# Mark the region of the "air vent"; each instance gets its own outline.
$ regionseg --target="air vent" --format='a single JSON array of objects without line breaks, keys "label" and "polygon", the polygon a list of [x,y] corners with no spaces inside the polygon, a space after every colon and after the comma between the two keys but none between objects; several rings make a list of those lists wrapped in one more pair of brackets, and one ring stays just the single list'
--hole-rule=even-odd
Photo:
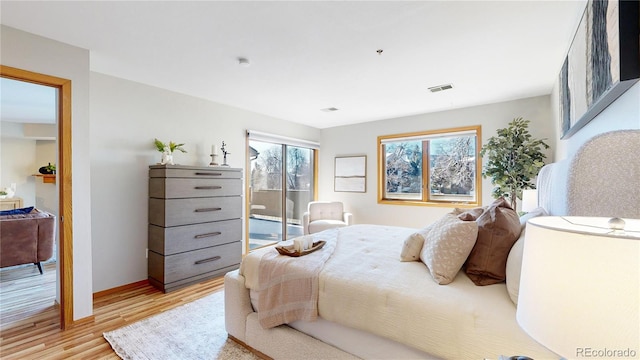
[{"label": "air vent", "polygon": [[427,88],[433,93],[446,90],[451,89],[453,88],[452,84],[444,84],[446,85],[441,85]]},{"label": "air vent", "polygon": [[339,109],[334,107],[331,107],[327,108],[321,109],[321,111],[326,112],[331,112],[338,111]]}]

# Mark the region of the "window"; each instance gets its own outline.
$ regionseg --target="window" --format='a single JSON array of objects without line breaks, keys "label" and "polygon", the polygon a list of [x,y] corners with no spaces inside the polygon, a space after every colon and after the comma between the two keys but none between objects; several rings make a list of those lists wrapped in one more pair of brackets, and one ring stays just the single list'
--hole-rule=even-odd
[{"label": "window", "polygon": [[478,161],[479,157],[481,130],[480,126],[438,130],[416,133],[391,135],[378,137],[378,156],[379,170],[378,183],[378,199],[380,203],[430,205],[436,205],[466,207],[479,206],[481,197],[481,161]]}]

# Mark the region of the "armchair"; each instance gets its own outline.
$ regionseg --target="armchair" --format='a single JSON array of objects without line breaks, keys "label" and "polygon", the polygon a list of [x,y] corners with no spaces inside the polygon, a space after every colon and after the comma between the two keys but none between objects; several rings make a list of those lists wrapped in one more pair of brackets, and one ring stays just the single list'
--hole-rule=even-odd
[{"label": "armchair", "polygon": [[332,228],[347,226],[352,224],[352,214],[344,211],[342,202],[316,201],[308,203],[308,210],[303,215],[303,230],[305,235],[320,232],[320,231]]}]

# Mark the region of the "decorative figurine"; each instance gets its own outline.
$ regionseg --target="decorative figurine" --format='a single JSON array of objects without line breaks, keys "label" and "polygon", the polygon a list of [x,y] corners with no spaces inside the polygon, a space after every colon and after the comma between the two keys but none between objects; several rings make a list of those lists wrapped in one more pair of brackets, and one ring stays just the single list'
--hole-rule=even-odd
[{"label": "decorative figurine", "polygon": [[222,143],[221,150],[223,153],[223,159],[224,161],[222,165],[220,166],[229,166],[227,162],[227,154],[229,154],[226,150],[226,145],[224,141]]}]

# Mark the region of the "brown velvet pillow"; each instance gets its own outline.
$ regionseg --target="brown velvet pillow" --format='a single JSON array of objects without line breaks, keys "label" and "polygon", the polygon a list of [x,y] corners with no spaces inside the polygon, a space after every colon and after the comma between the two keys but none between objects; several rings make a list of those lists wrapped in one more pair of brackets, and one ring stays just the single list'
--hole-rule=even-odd
[{"label": "brown velvet pillow", "polygon": [[506,280],[506,262],[511,248],[520,235],[521,228],[518,214],[510,206],[504,198],[499,198],[476,219],[478,226],[478,238],[467,260],[465,270],[468,276],[475,284],[480,286],[498,283]]},{"label": "brown velvet pillow", "polygon": [[460,220],[467,221],[475,221],[486,210],[486,208],[482,207],[476,207],[478,208],[473,208],[468,210],[462,211],[462,209],[460,209],[456,208],[455,210],[461,212],[457,212],[457,216]]}]

